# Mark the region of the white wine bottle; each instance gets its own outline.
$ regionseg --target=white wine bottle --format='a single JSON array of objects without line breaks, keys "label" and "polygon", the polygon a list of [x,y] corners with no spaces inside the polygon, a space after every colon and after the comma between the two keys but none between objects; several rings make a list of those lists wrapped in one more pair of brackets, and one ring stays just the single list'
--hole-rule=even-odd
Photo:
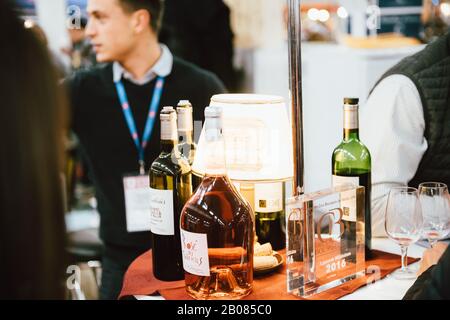
[{"label": "white wine bottle", "polygon": [[178,147],[177,116],[173,107],[164,107],[160,115],[161,123],[161,153],[151,166],[150,175],[151,201],[151,219],[153,267],[153,274],[158,280],[169,281],[182,280],[184,276],[180,243],[180,233],[179,224],[181,211],[184,205],[192,194],[191,168],[187,160],[180,153]]}]

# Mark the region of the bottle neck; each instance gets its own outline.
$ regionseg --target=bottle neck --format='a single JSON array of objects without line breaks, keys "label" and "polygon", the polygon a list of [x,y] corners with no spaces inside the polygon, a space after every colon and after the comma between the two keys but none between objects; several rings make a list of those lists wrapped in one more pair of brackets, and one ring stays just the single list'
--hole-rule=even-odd
[{"label": "bottle neck", "polygon": [[175,147],[178,143],[178,134],[176,118],[175,117],[171,117],[167,120],[161,121],[161,151],[164,152],[171,152]]},{"label": "bottle neck", "polygon": [[225,144],[221,129],[211,128],[207,128],[205,132],[206,136],[206,142],[205,147],[206,153],[205,176],[227,176],[226,163],[225,148]]},{"label": "bottle neck", "polygon": [[359,129],[344,129],[344,135],[343,133],[344,141],[353,140],[359,140]]},{"label": "bottle neck", "polygon": [[359,121],[358,106],[356,105],[345,105],[344,108],[344,131],[343,129],[344,134],[343,135],[344,141],[346,141],[354,139],[359,140]]},{"label": "bottle neck", "polygon": [[174,150],[176,145],[177,145],[177,141],[175,140],[161,140],[161,144],[160,142],[161,148],[161,152],[170,153]]},{"label": "bottle neck", "polygon": [[179,139],[180,143],[193,144],[194,142],[194,135],[193,131],[183,131],[179,130]]},{"label": "bottle neck", "polygon": [[188,107],[179,107],[177,108],[178,114],[178,128],[179,136],[183,138],[182,142],[187,143],[185,142],[192,143],[193,141],[193,113],[192,108]]}]

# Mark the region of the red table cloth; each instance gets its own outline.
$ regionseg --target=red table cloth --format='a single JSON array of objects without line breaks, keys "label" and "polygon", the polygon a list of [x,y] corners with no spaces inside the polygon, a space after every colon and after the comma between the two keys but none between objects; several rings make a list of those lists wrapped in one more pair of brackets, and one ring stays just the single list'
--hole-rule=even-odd
[{"label": "red table cloth", "polygon": [[[119,299],[123,299],[131,296],[140,295],[159,295],[168,300],[193,300],[185,291],[184,281],[166,282],[158,280],[153,276],[152,269],[152,255],[150,250],[139,257],[131,264],[125,275],[123,286]],[[286,269],[284,265],[273,273],[259,277],[255,277],[253,285],[253,290],[251,294],[243,299],[250,300],[287,300],[302,299],[288,293],[286,289]],[[352,293],[371,282],[374,277],[371,273],[365,276],[345,283],[340,286],[314,296],[307,299],[318,300],[335,300]],[[380,277],[384,278],[390,273],[401,267],[401,261],[400,256],[380,251],[373,251],[373,256],[370,260],[366,261],[366,269],[371,266],[378,266],[380,269]],[[408,258],[408,263],[413,263],[419,259]]]}]

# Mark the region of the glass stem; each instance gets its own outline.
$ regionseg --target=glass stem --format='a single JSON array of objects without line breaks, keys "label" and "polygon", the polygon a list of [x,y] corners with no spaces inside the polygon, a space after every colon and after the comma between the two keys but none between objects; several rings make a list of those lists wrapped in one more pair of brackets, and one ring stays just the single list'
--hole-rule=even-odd
[{"label": "glass stem", "polygon": [[401,266],[402,271],[406,271],[408,265],[407,260],[407,255],[408,247],[406,246],[401,245],[401,260],[402,268]]},{"label": "glass stem", "polygon": [[431,248],[435,248],[434,247],[437,241],[433,240],[431,240],[429,241]]}]

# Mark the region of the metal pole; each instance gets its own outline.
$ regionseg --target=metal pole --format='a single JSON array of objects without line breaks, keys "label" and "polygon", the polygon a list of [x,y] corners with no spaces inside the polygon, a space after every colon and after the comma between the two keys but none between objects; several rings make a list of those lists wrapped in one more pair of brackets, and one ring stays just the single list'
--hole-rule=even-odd
[{"label": "metal pole", "polygon": [[300,195],[304,193],[304,156],[303,133],[303,117],[302,94],[301,49],[301,23],[300,0],[287,0],[288,4],[288,35],[290,78],[290,88],[292,115],[292,125],[294,152],[294,196]]}]

